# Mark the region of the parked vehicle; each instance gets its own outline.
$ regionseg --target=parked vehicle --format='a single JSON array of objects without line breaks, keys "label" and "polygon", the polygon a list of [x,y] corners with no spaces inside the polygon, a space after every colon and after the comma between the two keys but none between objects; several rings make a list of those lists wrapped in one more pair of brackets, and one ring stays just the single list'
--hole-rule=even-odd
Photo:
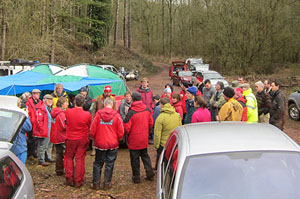
[{"label": "parked vehicle", "polygon": [[223,198],[242,199],[288,198],[298,198],[300,194],[299,183],[300,185],[300,147],[295,142],[279,129],[269,124],[263,123],[224,122],[220,123],[214,122],[212,123],[199,123],[187,125],[176,128],[170,136],[164,149],[161,154],[158,165],[157,178],[156,198],[161,199],[183,199],[187,198],[208,199],[219,199]]},{"label": "parked vehicle", "polygon": [[298,92],[291,93],[289,97],[288,98],[288,113],[290,118],[294,120],[300,120],[300,90],[296,91]]},{"label": "parked vehicle", "polygon": [[133,70],[125,71],[124,67],[121,67],[120,73],[121,73],[124,79],[129,80],[138,80],[139,76],[139,74],[137,70]]},{"label": "parked vehicle", "polygon": [[201,58],[188,58],[186,61],[187,68],[191,71],[202,71],[209,70],[209,64],[205,64],[203,63],[203,59]]},{"label": "parked vehicle", "polygon": [[171,79],[173,75],[177,72],[181,71],[185,71],[189,70],[187,68],[187,66],[184,61],[172,61],[172,65],[169,68],[169,76]]},{"label": "parked vehicle", "polygon": [[34,189],[32,179],[29,172],[24,165],[9,149],[13,146],[13,142],[26,119],[26,113],[22,110],[17,107],[17,97],[9,96],[0,96],[0,198],[34,198]]},{"label": "parked vehicle", "polygon": [[172,77],[173,85],[177,85],[180,86],[183,81],[187,81],[187,82],[191,83],[193,75],[194,74],[190,71],[178,71],[180,72],[175,72]]},{"label": "parked vehicle", "polygon": [[114,66],[110,65],[97,65],[99,66],[106,70],[108,70],[116,74],[120,77],[123,78],[123,77],[122,73],[117,70]]},{"label": "parked vehicle", "polygon": [[199,76],[203,77],[203,81],[206,81],[204,80],[209,79],[211,81],[211,85],[214,87],[218,81],[219,81],[223,82],[225,87],[229,86],[229,84],[225,79],[225,78],[218,73],[218,72],[210,70],[206,70],[208,71],[198,71],[194,73],[195,76],[199,75]]}]

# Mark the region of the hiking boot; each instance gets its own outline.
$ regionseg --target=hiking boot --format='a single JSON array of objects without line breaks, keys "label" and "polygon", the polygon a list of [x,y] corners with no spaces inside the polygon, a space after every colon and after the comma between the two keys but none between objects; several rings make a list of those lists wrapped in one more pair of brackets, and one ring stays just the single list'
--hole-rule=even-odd
[{"label": "hiking boot", "polygon": [[39,162],[38,165],[47,166],[49,166],[49,164],[45,162]]},{"label": "hiking boot", "polygon": [[56,172],[56,175],[58,176],[62,176],[66,173],[62,172]]},{"label": "hiking boot", "polygon": [[111,182],[109,183],[104,182],[104,184],[103,189],[106,190],[110,189],[112,187],[112,183]]},{"label": "hiking boot", "polygon": [[45,160],[50,163],[55,163],[56,161],[52,159],[47,159],[49,160]]},{"label": "hiking boot", "polygon": [[133,182],[136,183],[140,183],[141,181],[139,177],[132,177]]},{"label": "hiking boot", "polygon": [[70,182],[67,178],[65,184],[67,186],[75,187],[73,186],[75,185],[74,182]]},{"label": "hiking boot", "polygon": [[100,188],[100,183],[93,183],[92,189],[97,190],[101,189]]},{"label": "hiking boot", "polygon": [[154,179],[155,174],[153,173],[152,173],[146,177],[146,180],[151,181],[155,180]]}]

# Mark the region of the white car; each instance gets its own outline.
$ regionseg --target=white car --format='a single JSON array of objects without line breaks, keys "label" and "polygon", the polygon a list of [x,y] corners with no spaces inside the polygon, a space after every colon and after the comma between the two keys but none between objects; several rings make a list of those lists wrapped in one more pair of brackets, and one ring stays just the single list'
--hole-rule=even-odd
[{"label": "white car", "polygon": [[156,198],[161,199],[188,199],[192,198],[203,199],[281,199],[285,198],[292,199],[300,198],[300,147],[290,138],[283,132],[277,128],[269,124],[258,123],[226,122],[219,123],[211,122],[209,123],[199,123],[187,125],[176,128],[170,136],[159,160],[157,174],[157,179]]},{"label": "white car", "polygon": [[12,143],[20,129],[27,117],[25,112],[17,107],[17,97],[9,96],[0,96],[0,198],[13,198],[20,199],[18,198],[34,199],[34,189],[33,182],[31,176],[29,172],[25,166],[10,150],[13,145]]}]

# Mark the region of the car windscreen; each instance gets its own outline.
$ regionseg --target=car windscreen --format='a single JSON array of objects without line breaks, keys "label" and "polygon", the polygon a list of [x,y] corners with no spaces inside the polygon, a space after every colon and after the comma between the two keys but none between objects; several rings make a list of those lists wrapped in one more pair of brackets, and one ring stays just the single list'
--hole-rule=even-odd
[{"label": "car windscreen", "polygon": [[205,79],[225,79],[218,73],[205,73],[203,74]]},{"label": "car windscreen", "polygon": [[4,141],[11,142],[14,137],[15,133],[19,130],[19,128],[23,123],[26,117],[25,115],[19,112],[10,110],[2,109],[0,109],[0,141]]},{"label": "car windscreen", "polygon": [[190,76],[191,76],[194,74],[190,71],[181,71],[178,73],[179,77]]},{"label": "car windscreen", "polygon": [[187,157],[181,174],[178,192],[178,198],[216,199],[226,198],[227,199],[261,199],[270,198],[274,199],[291,198],[300,198],[300,153],[294,152],[236,152],[232,153],[226,153],[209,155],[195,156]]},{"label": "car windscreen", "polygon": [[191,59],[190,61],[191,65],[203,64],[203,60],[201,59]]}]

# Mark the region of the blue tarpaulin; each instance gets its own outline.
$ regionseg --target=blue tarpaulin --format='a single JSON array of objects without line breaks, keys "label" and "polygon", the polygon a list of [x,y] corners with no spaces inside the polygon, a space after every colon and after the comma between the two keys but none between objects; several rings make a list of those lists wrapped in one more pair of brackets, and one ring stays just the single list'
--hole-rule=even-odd
[{"label": "blue tarpaulin", "polygon": [[121,80],[104,79],[84,77],[81,77],[69,75],[61,76],[60,77],[39,73],[30,71],[26,71],[15,75],[7,76],[0,77],[0,95],[14,95],[23,93],[28,91],[29,92],[36,88],[40,90],[54,90],[56,83],[61,83],[63,86],[65,91],[75,91],[80,89],[81,87],[91,85],[89,86],[96,85],[103,85],[121,81]]}]

